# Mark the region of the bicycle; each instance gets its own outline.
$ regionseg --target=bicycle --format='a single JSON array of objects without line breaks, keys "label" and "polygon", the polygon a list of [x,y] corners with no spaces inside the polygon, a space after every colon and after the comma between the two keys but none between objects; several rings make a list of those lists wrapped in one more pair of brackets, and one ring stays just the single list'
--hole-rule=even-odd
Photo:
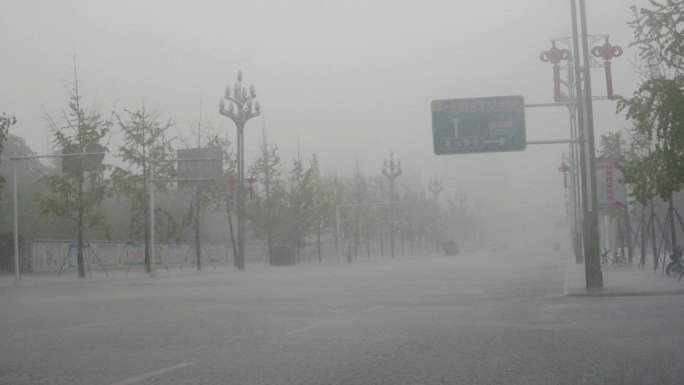
[{"label": "bicycle", "polygon": [[670,256],[671,262],[667,266],[665,272],[668,277],[680,277],[681,280],[682,273],[682,269],[684,266],[684,261],[683,259],[684,251],[680,245]]},{"label": "bicycle", "polygon": [[609,261],[610,261],[612,266],[613,265],[623,266],[627,263],[626,258],[623,253],[618,253],[616,250],[614,253],[614,257],[612,257],[612,258],[608,256],[608,250],[604,250],[600,257],[600,263],[602,267],[603,267],[607,266]]}]

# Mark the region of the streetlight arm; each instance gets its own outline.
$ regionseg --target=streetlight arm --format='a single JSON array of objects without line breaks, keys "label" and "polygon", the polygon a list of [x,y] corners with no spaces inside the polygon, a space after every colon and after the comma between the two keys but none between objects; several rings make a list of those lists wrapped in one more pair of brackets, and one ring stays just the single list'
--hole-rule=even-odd
[{"label": "streetlight arm", "polygon": [[239,125],[240,121],[239,116],[235,115],[235,114],[225,110],[226,109],[220,109],[219,111],[221,115],[225,116],[229,118],[237,125]]},{"label": "streetlight arm", "polygon": [[226,100],[227,100],[236,104],[238,104],[238,103],[235,98],[227,96],[222,97]]}]

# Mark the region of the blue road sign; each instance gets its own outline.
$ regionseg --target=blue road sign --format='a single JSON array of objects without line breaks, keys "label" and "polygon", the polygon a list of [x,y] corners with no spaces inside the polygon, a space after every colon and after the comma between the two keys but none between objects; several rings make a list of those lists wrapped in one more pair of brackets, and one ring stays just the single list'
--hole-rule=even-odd
[{"label": "blue road sign", "polygon": [[504,96],[502,97],[493,97],[461,99],[434,100],[431,105],[434,149],[436,155],[496,152],[519,151],[526,149],[525,113],[524,100],[523,96]]}]

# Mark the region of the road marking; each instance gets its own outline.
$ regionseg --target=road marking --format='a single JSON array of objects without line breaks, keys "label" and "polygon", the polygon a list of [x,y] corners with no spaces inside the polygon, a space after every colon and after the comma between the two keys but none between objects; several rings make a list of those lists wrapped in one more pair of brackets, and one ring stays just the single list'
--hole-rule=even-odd
[{"label": "road marking", "polygon": [[211,305],[209,306],[199,307],[194,310],[197,311],[210,310],[213,309],[218,308],[224,306],[222,305]]},{"label": "road marking", "polygon": [[185,362],[176,365],[164,368],[129,378],[112,384],[110,385],[127,385],[142,381],[152,377],[156,376],[172,371],[184,368],[185,367],[190,366],[196,364],[193,362]]},{"label": "road marking", "polygon": [[309,326],[298,329],[293,330],[286,332],[286,335],[292,335],[300,333],[307,330],[313,329],[319,327],[315,325],[311,325]]},{"label": "road marking", "polygon": [[86,328],[98,326],[102,326],[111,323],[107,321],[106,322],[102,322],[89,324],[76,326],[59,329],[61,331],[68,331]]},{"label": "road marking", "polygon": [[380,310],[385,308],[385,306],[381,305],[373,307],[364,310],[361,312],[365,313],[374,312],[372,311]]}]

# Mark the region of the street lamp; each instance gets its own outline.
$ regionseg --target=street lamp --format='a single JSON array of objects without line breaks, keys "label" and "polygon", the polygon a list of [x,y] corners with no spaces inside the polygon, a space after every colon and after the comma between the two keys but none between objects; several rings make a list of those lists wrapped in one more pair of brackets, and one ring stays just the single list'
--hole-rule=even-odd
[{"label": "street lamp", "polygon": [[[429,192],[433,195],[434,203],[434,210],[432,213],[432,218],[435,234],[440,234],[435,230],[441,230],[439,225],[440,219],[440,209],[438,199],[439,194],[444,190],[443,181],[437,178],[437,174],[435,174],[433,178],[429,181],[428,188]],[[443,240],[443,236],[437,235],[433,240],[435,243],[435,249],[438,250],[439,246],[438,246]]]},{"label": "street lamp", "polygon": [[[229,118],[235,123],[237,130],[237,152],[238,174],[238,208],[237,212],[238,226],[238,251],[235,263],[236,267],[240,270],[244,270],[245,266],[245,260],[244,237],[245,229],[244,206],[245,195],[244,186],[245,181],[244,174],[244,128],[246,124],[250,119],[260,115],[260,105],[258,101],[254,102],[256,95],[254,85],[250,85],[249,92],[242,82],[243,77],[241,71],[238,71],[237,80],[234,85],[232,94],[229,86],[226,85],[225,94],[219,103],[219,110],[220,114]],[[228,102],[228,107],[226,110],[226,99]]]},{"label": "street lamp", "polygon": [[437,175],[435,174],[434,178],[429,182],[428,189],[433,195],[436,206],[438,204],[437,202],[438,196],[443,190],[444,189],[442,180],[437,178]]},{"label": "street lamp", "polygon": [[[394,182],[396,178],[402,174],[401,161],[399,160],[395,161],[393,157],[393,152],[391,152],[389,162],[384,160],[381,173],[388,179],[389,185],[390,203],[394,202]],[[394,206],[389,207],[391,211],[390,227],[391,249],[391,258],[395,258],[395,235],[394,220],[395,214]]]},{"label": "street lamp", "polygon": [[455,195],[455,199],[459,204],[459,210],[462,216],[464,213],[464,204],[467,200],[468,199],[467,195],[464,191],[459,189],[459,190]]}]

